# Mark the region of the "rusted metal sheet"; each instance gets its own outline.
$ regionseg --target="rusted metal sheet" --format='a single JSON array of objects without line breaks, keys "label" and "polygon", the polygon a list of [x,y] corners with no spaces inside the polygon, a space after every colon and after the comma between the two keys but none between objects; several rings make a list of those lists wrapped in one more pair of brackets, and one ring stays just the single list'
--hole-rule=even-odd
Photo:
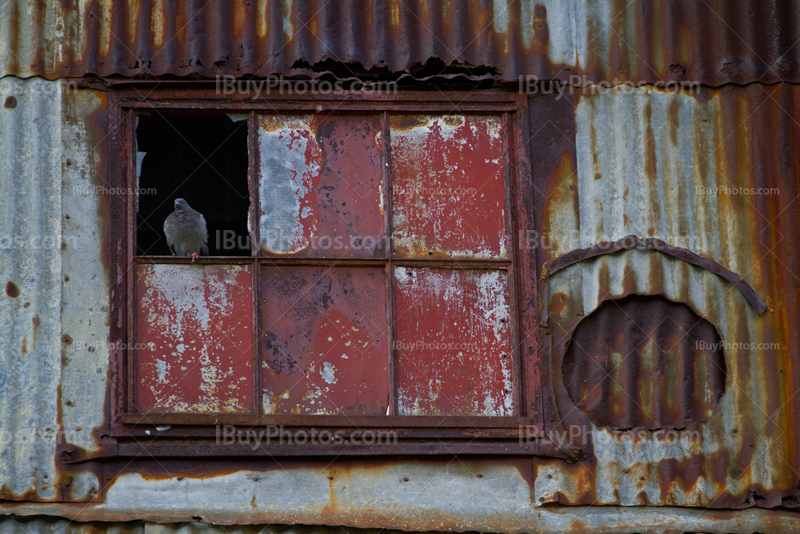
[{"label": "rusted metal sheet", "polygon": [[[549,534],[576,530],[612,534],[623,532],[706,532],[719,534],[763,532],[793,534],[800,524],[796,512],[784,509],[739,511],[667,506],[616,507],[612,506],[561,506],[531,507],[529,492],[521,472],[526,471],[522,464],[502,466],[491,462],[462,460],[457,462],[372,463],[368,466],[335,465],[301,469],[282,459],[283,469],[244,469],[238,473],[214,477],[170,477],[164,470],[151,472],[147,481],[137,475],[124,475],[110,492],[112,504],[1,504],[0,511],[16,514],[2,519],[0,527],[13,534],[54,534],[87,528],[93,534],[100,534],[103,523],[115,534],[136,534],[135,526],[142,520],[150,534],[221,534],[228,532],[251,534],[331,534],[335,531],[355,534],[380,530],[389,534],[412,531],[443,532],[456,530],[513,533],[527,530]],[[127,498],[122,487],[132,488],[147,483],[155,491]],[[481,494],[480,507],[466,498],[462,506],[455,506],[453,495]],[[172,493],[183,497],[168,504],[163,497]],[[409,499],[414,499],[423,506],[408,506]],[[164,468],[177,472],[174,465],[168,464]],[[52,517],[27,517],[46,514]]]},{"label": "rusted metal sheet", "polygon": [[507,272],[502,270],[431,269],[395,266],[395,285],[398,409],[399,415],[468,415],[507,416],[516,414],[516,370],[512,362],[511,318]]},{"label": "rusted metal sheet", "polygon": [[261,305],[262,329],[258,343],[261,356],[261,381],[263,414],[317,414],[386,415],[389,399],[389,356],[387,314],[387,283],[383,267],[341,267],[263,266],[260,276],[263,301]]},{"label": "rusted metal sheet", "polygon": [[381,115],[277,115],[261,115],[259,119],[260,232],[261,249],[268,254],[314,257],[378,258],[387,256],[389,245],[387,232],[386,197],[387,193],[383,178],[381,146]]},{"label": "rusted metal sheet", "polygon": [[759,315],[767,311],[767,304],[741,276],[724,268],[714,260],[700,256],[687,249],[673,246],[655,238],[644,238],[634,235],[630,235],[613,242],[599,242],[588,248],[573,250],[547,263],[547,271],[552,274],[571,264],[604,254],[614,253],[623,250],[638,247],[653,249],[706,269],[719,275],[737,288],[750,303]]},{"label": "rusted metal sheet", "polygon": [[[693,312],[688,306],[657,297],[632,296],[621,300],[606,300],[564,340],[568,347],[563,355],[562,377],[571,401],[597,426],[615,429],[645,428],[650,430],[686,428],[690,423],[703,423],[709,420],[725,388],[725,366],[720,338],[713,325]],[[566,299],[566,295],[553,295],[553,302]]]},{"label": "rusted metal sheet", "polygon": [[144,412],[250,412],[254,410],[253,389],[253,350],[252,275],[250,265],[235,265],[144,264],[134,266],[136,288],[133,387],[135,394],[133,410]]},{"label": "rusted metal sheet", "polygon": [[577,84],[628,81],[635,83],[694,82],[717,86],[726,83],[798,81],[800,76],[800,51],[795,45],[800,36],[793,0],[728,0],[618,3],[610,0],[493,0],[489,2],[428,2],[421,0],[385,0],[325,2],[321,0],[265,0],[232,3],[218,0],[196,4],[185,0],[166,3],[96,1],[77,6],[58,2],[36,3],[15,0],[2,5],[1,27],[3,75],[59,77],[104,76],[188,76],[296,74],[318,76],[320,72],[333,72],[340,77],[408,74],[421,79],[440,74],[451,77],[490,78],[517,83],[520,77],[556,78]]},{"label": "rusted metal sheet", "polygon": [[86,523],[54,518],[40,518],[2,517],[0,521],[0,533],[5,534],[145,534],[145,522],[90,522]]},{"label": "rusted metal sheet", "polygon": [[502,116],[460,115],[393,115],[390,119],[391,136],[392,204],[394,253],[397,257],[499,259],[508,258],[508,239],[506,227],[505,175]]},{"label": "rusted metal sheet", "polygon": [[[97,90],[65,91],[63,99],[61,141],[62,186],[61,191],[61,233],[64,244],[61,257],[62,285],[61,306],[62,338],[65,334],[72,341],[62,345],[60,408],[65,442],[88,453],[96,453],[108,440],[108,421],[103,410],[106,400],[111,350],[123,348],[109,343],[110,312],[108,304],[111,281],[108,252],[108,189],[101,187],[107,179],[108,152],[107,143],[109,126],[107,93]],[[77,490],[70,486],[74,498],[78,496]]]},{"label": "rusted metal sheet", "polygon": [[[787,326],[800,311],[797,249],[798,243],[798,156],[794,148],[800,140],[800,128],[795,118],[800,108],[800,94],[795,86],[783,84],[775,86],[726,87],[693,95],[652,90],[587,91],[560,101],[548,96],[531,100],[534,185],[542,193],[535,207],[543,234],[536,244],[541,277],[544,347],[554,355],[544,360],[546,381],[554,389],[547,394],[545,420],[551,429],[580,429],[596,459],[569,466],[545,460],[537,466],[536,501],[578,504],[674,504],[720,508],[797,506],[800,459],[796,442],[798,403],[798,331]],[[596,426],[574,405],[562,383],[558,352],[564,350],[560,340],[606,302],[631,296],[660,296],[686,305],[718,331],[727,375],[723,394],[707,422],[688,425],[681,433],[617,432]],[[710,259],[731,273],[738,273],[766,303],[767,311],[760,316],[734,284],[682,257],[649,248],[635,248],[580,260],[550,275],[545,264],[578,249],[614,243],[630,235],[654,239]],[[658,381],[639,373],[639,388],[651,388],[659,399]],[[597,407],[608,417],[613,406]],[[612,332],[624,327],[616,320]],[[580,438],[570,442],[580,448]]]}]

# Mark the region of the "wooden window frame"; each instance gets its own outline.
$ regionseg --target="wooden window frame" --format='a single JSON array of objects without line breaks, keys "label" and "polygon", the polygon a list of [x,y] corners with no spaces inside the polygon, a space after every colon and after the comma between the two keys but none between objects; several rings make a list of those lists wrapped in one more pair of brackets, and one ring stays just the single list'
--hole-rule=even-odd
[{"label": "wooden window frame", "polygon": [[[534,231],[533,196],[529,155],[528,97],[505,90],[407,92],[401,91],[395,94],[343,93],[324,95],[271,95],[266,99],[244,94],[222,95],[209,88],[149,90],[132,87],[109,91],[110,148],[111,152],[110,187],[127,194],[111,197],[110,263],[115,283],[111,293],[111,318],[112,364],[112,390],[109,401],[113,437],[119,438],[118,451],[133,454],[142,447],[140,439],[153,440],[147,447],[148,454],[183,455],[185,446],[158,440],[193,439],[196,455],[318,454],[446,454],[555,454],[547,440],[520,439],[521,434],[534,435],[542,428],[542,392],[539,344],[535,250],[522,249],[521,238]],[[137,202],[135,193],[135,112],[152,109],[245,112],[253,125],[259,112],[298,112],[321,111],[382,113],[384,158],[388,158],[388,112],[457,113],[498,113],[503,117],[506,170],[506,209],[510,243],[508,264],[510,306],[517,323],[512,331],[513,365],[517,377],[516,416],[387,416],[220,414],[136,413],[130,409],[133,335],[133,264],[153,262],[134,255]],[[347,453],[340,444],[292,445],[271,444],[256,451],[250,446],[208,443],[211,438],[218,438],[219,425],[233,425],[238,431],[275,424],[295,433],[319,427],[351,437],[369,430],[396,430],[399,441],[392,445],[349,445]],[[266,257],[261,253],[250,257],[239,256],[199,258],[198,262],[208,264],[252,264],[254,313],[257,317],[259,265]],[[258,205],[257,133],[248,128],[249,177],[252,205]],[[261,408],[260,365],[254,365],[254,406],[257,413]],[[307,265],[330,264],[333,260],[295,259],[288,263]],[[390,373],[390,401],[396,414],[396,386]],[[159,257],[157,263],[186,263],[187,258]],[[258,229],[257,210],[251,210],[251,228]],[[412,261],[434,266],[438,261],[421,259]],[[390,368],[394,366],[396,351],[391,348]],[[390,254],[388,260],[375,260],[393,265]],[[255,351],[254,359],[258,363],[260,350]]]}]

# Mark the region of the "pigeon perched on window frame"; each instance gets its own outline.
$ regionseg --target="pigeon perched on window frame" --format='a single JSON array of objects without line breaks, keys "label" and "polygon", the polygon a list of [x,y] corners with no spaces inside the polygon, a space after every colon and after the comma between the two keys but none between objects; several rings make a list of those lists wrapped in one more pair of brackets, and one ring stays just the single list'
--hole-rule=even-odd
[{"label": "pigeon perched on window frame", "polygon": [[174,202],[175,209],[165,220],[163,229],[172,255],[183,256],[192,256],[192,262],[200,255],[209,256],[207,226],[204,216],[199,212],[191,208],[183,198],[177,198]]}]

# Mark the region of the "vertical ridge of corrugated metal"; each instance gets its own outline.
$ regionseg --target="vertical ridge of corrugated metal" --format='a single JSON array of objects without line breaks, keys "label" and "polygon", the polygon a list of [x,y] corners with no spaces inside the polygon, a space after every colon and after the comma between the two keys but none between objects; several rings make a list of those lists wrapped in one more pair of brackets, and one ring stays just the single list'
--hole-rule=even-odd
[{"label": "vertical ridge of corrugated metal", "polygon": [[[55,452],[58,421],[57,406],[61,359],[60,305],[61,301],[61,167],[60,156],[61,94],[60,83],[34,79],[24,81],[6,78],[0,84],[0,100],[7,103],[0,111],[0,218],[3,222],[0,232],[0,279],[7,288],[17,287],[19,294],[13,298],[8,291],[0,297],[0,452],[0,498],[12,499],[32,493],[45,500],[57,498],[55,463]],[[12,96],[17,102],[12,108]]]}]

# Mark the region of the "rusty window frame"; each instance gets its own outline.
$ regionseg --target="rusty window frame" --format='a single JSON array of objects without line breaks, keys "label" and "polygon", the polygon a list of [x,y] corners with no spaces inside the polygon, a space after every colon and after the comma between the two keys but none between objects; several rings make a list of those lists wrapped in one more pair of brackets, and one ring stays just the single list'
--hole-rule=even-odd
[{"label": "rusty window frame", "polygon": [[[110,232],[112,272],[116,273],[116,287],[111,296],[112,328],[111,374],[114,387],[109,399],[113,436],[135,442],[118,444],[117,452],[135,454],[143,449],[137,439],[167,438],[209,439],[216,437],[217,425],[233,425],[244,430],[265,425],[282,425],[296,431],[319,427],[353,436],[365,430],[390,429],[397,431],[401,442],[390,446],[350,446],[347,453],[338,445],[269,445],[267,454],[344,454],[453,453],[453,440],[470,439],[469,443],[457,442],[460,454],[538,454],[563,456],[547,439],[520,439],[523,427],[527,436],[537,436],[542,423],[542,405],[535,263],[534,251],[521,249],[519,238],[534,230],[533,203],[534,196],[529,157],[528,102],[526,96],[499,90],[474,91],[468,94],[453,92],[401,92],[397,94],[301,95],[270,95],[269,102],[246,95],[222,96],[209,89],[172,89],[140,91],[136,88],[112,89],[109,98],[111,152],[121,157],[111,157],[111,184],[128,195],[111,197],[112,222]],[[249,180],[252,205],[258,205],[258,171],[256,163],[257,135],[252,127],[258,112],[289,111],[382,112],[384,158],[388,152],[388,112],[458,112],[497,113],[502,115],[506,169],[505,190],[509,251],[509,299],[515,325],[512,334],[514,371],[517,379],[516,416],[416,416],[262,415],[259,365],[254,365],[254,414],[141,414],[130,411],[133,330],[132,265],[143,259],[135,257],[136,197],[133,186],[135,177],[135,111],[147,109],[182,110],[213,110],[248,113]],[[258,314],[258,277],[264,253],[252,256],[201,258],[201,262],[211,264],[248,263],[252,265],[254,314]],[[258,455],[250,446],[221,445],[205,443],[192,446],[197,454]],[[147,445],[148,454],[181,455],[183,445],[155,443]],[[296,259],[282,262],[296,264],[323,264],[332,260]],[[396,384],[391,373],[390,398],[396,414]],[[158,257],[160,263],[183,263],[182,258]],[[390,367],[394,367],[395,351],[390,349]],[[420,260],[432,265],[451,261]],[[259,350],[254,351],[254,364],[259,362]],[[391,258],[376,261],[393,265]],[[160,432],[156,426],[171,427]],[[426,440],[406,443],[405,439]]]}]

